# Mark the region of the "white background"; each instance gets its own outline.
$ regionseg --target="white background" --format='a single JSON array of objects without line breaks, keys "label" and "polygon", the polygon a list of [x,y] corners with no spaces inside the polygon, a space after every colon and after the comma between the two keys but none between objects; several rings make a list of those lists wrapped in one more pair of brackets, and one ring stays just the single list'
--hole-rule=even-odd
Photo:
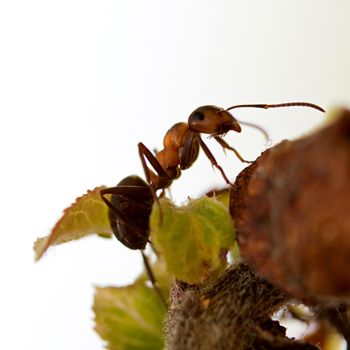
[{"label": "white background", "polygon": [[[20,349],[50,350],[73,349],[103,349],[102,343],[93,330],[92,311],[93,285],[120,285],[131,282],[142,267],[139,254],[124,247],[117,240],[107,241],[93,237],[54,248],[38,263],[33,262],[32,242],[38,237],[46,235],[59,217],[63,209],[87,190],[101,184],[114,185],[127,175],[142,173],[136,145],[140,140],[151,148],[161,148],[163,135],[175,122],[185,121],[192,110],[203,104],[214,104],[224,107],[240,103],[275,103],[305,99],[328,108],[341,103],[350,104],[350,1],[323,0],[184,1],[91,1],[87,0],[37,1],[4,0],[0,4],[0,152],[1,159],[0,310],[0,349]],[[284,138],[296,137],[321,122],[324,117],[313,109],[237,110],[235,115],[239,119],[258,123],[268,129],[274,142]],[[178,202],[197,195],[215,185],[223,186],[223,179],[211,169],[211,165],[203,155],[171,188]],[[266,146],[260,133],[245,128],[241,135],[230,133],[226,139],[247,158],[254,159]],[[208,144],[232,180],[243,167],[233,155],[223,156],[221,150],[208,140]]]}]

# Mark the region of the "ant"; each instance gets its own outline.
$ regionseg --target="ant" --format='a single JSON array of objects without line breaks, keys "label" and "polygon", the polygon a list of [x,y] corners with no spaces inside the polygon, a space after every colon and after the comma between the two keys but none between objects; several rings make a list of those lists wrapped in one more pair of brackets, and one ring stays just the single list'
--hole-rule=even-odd
[{"label": "ant", "polygon": [[[231,184],[220,165],[216,161],[209,149],[200,137],[200,133],[210,134],[224,149],[232,150],[242,162],[251,163],[241,157],[238,151],[226,143],[222,137],[230,130],[241,132],[241,124],[256,127],[266,135],[265,131],[254,124],[238,122],[229,111],[236,108],[251,107],[264,109],[282,107],[300,106],[313,108],[323,112],[322,108],[314,104],[303,102],[292,102],[279,104],[259,104],[237,105],[225,109],[214,106],[201,106],[191,113],[188,119],[188,123],[178,123],[168,130],[163,141],[164,149],[154,154],[142,143],[138,144],[139,153],[147,182],[135,175],[126,177],[114,187],[107,188],[100,191],[101,197],[109,209],[109,219],[113,233],[120,242],[131,249],[140,250],[149,279],[165,306],[168,306],[158,287],[150,265],[143,251],[149,241],[150,230],[149,225],[149,219],[154,201],[159,203],[156,194],[156,190],[163,190],[169,187],[173,180],[178,178],[183,170],[189,168],[198,157],[199,149],[202,148],[205,154],[211,162],[221,173],[227,184]],[[146,163],[147,159],[157,173],[149,169]],[[108,194],[112,195],[110,200],[106,198]]]},{"label": "ant", "polygon": [[[243,158],[236,149],[230,146],[222,137],[231,130],[237,132],[241,132],[241,128],[240,123],[257,128],[268,138],[266,132],[258,126],[250,123],[238,122],[229,111],[233,109],[242,108],[261,108],[266,109],[273,108],[299,106],[313,108],[325,113],[322,108],[314,104],[305,102],[288,102],[290,103],[272,104],[247,104],[235,105],[225,109],[216,106],[208,105],[202,106],[194,110],[190,115],[187,123],[183,122],[177,123],[170,128],[165,135],[163,141],[164,148],[154,155],[141,141],[138,145],[139,154],[147,181],[151,187],[154,199],[157,200],[156,191],[161,189],[163,190],[169,187],[174,179],[176,179],[181,175],[181,171],[187,169],[194,163],[198,156],[199,150],[201,147],[213,167],[217,168],[228,185],[232,186],[224,171],[200,136],[201,133],[208,134],[216,140],[222,147],[224,151],[229,150],[233,151],[240,161],[247,163],[252,163]],[[150,169],[146,164],[146,160],[150,163],[155,172]]]}]

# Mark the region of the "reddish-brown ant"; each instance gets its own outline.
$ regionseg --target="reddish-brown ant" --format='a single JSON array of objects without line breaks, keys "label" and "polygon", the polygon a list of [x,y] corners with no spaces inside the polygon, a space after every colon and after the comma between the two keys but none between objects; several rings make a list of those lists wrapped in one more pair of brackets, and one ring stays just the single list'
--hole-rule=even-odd
[{"label": "reddish-brown ant", "polygon": [[[210,105],[200,107],[193,111],[190,115],[187,123],[181,122],[174,125],[167,131],[163,140],[163,146],[165,147],[154,155],[142,142],[138,144],[139,153],[147,181],[151,186],[154,198],[156,198],[155,192],[160,189],[168,188],[174,179],[177,179],[180,175],[182,170],[189,168],[195,161],[201,148],[214,167],[219,170],[227,184],[232,185],[222,168],[217,162],[213,155],[200,136],[201,133],[208,134],[212,137],[225,149],[233,151],[238,158],[243,162],[250,162],[242,158],[238,151],[226,143],[226,141],[221,137],[231,130],[241,133],[241,128],[240,124],[229,111],[233,109],[250,107],[267,109],[270,108],[300,106],[313,108],[318,110],[324,112],[322,108],[314,104],[303,102],[289,102],[291,103],[273,104],[245,104],[232,106],[226,109]],[[150,169],[146,163],[146,159],[151,165],[155,172]],[[245,124],[256,127],[261,130],[262,129],[252,124],[246,123]]]},{"label": "reddish-brown ant", "polygon": [[[262,104],[236,105],[225,110],[214,106],[203,106],[196,109],[190,116],[187,123],[177,123],[167,132],[164,138],[164,149],[154,154],[142,143],[138,144],[139,153],[148,184],[137,176],[129,176],[123,179],[117,186],[101,190],[101,197],[109,208],[109,219],[112,230],[117,239],[130,249],[140,249],[150,281],[166,306],[166,303],[155,281],[154,275],[143,251],[149,240],[149,218],[154,200],[158,200],[155,191],[169,187],[172,181],[180,176],[182,170],[189,168],[196,159],[201,147],[213,165],[220,171],[227,184],[231,184],[222,168],[217,163],[209,149],[200,137],[200,133],[210,134],[224,149],[232,150],[242,162],[246,162],[235,149],[228,145],[221,137],[231,130],[241,132],[240,123],[227,111],[237,108],[249,107],[269,109],[278,107],[301,106],[310,107],[325,112],[322,108],[314,104],[302,102],[294,102],[272,105]],[[157,173],[149,169],[146,163],[147,159]],[[112,195],[110,200],[106,198],[108,194]],[[251,126],[256,125],[245,123]]]}]

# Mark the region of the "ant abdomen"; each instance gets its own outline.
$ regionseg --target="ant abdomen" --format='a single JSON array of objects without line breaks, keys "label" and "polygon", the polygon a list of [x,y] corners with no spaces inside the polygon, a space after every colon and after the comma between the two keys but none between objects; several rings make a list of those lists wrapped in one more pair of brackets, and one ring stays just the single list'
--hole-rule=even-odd
[{"label": "ant abdomen", "polygon": [[111,198],[108,202],[109,212],[109,219],[112,230],[117,239],[126,246],[131,249],[144,249],[149,239],[149,220],[153,202],[153,196],[149,185],[139,177],[133,175],[125,178],[119,182],[117,186],[104,190],[104,194],[111,194]]}]

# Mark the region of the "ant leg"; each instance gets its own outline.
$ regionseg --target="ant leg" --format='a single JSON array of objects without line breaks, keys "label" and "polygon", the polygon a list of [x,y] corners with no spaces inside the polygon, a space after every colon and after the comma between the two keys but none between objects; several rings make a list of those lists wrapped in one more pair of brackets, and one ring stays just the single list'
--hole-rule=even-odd
[{"label": "ant leg", "polygon": [[161,224],[163,220],[163,213],[159,201],[159,199],[156,194],[157,187],[152,183],[151,176],[151,171],[148,167],[146,163],[146,158],[157,173],[159,178],[170,181],[169,177],[161,165],[158,160],[152,153],[141,141],[138,145],[139,154],[144,171],[146,179],[149,184],[154,198],[158,206],[159,210],[159,223]]},{"label": "ant leg", "polygon": [[233,186],[233,185],[228,179],[224,171],[220,165],[217,162],[215,158],[201,138],[202,137],[198,137],[200,144],[200,145],[203,150],[205,154],[212,164],[212,166],[218,169],[222,175],[225,181],[228,185]]},{"label": "ant leg", "polygon": [[161,300],[163,304],[166,308],[168,307],[167,303],[157,284],[153,271],[151,267],[147,258],[147,257],[143,251],[144,250],[140,250],[143,260],[146,270],[148,277],[152,285],[152,286],[158,295]]},{"label": "ant leg", "polygon": [[180,169],[183,170],[188,169],[193,163],[196,159],[198,155],[199,151],[199,145],[197,141],[198,135],[199,134],[195,132],[191,132],[189,133],[188,133],[183,142],[183,143],[182,147],[180,147],[178,152]]},{"label": "ant leg", "polygon": [[159,178],[165,179],[169,179],[168,175],[167,174],[158,160],[152,153],[144,144],[140,142],[138,145],[139,154],[144,171],[147,181],[150,185],[155,191],[161,188],[156,188],[155,184],[152,183],[151,176],[151,172],[146,163],[146,158],[158,175]]},{"label": "ant leg", "polygon": [[241,162],[248,163],[253,163],[253,161],[249,161],[244,159],[237,150],[229,145],[225,140],[218,136],[214,136],[214,138],[222,147],[225,151],[227,149],[233,151],[237,157]]},{"label": "ant leg", "polygon": [[100,193],[104,195],[106,194],[127,195],[136,195],[140,197],[145,197],[146,199],[149,195],[149,190],[147,187],[131,185],[120,185],[115,187],[105,188],[100,190]]},{"label": "ant leg", "polygon": [[153,251],[157,257],[158,258],[159,257],[159,253],[154,246],[155,245],[151,242],[150,241],[150,246]]}]

